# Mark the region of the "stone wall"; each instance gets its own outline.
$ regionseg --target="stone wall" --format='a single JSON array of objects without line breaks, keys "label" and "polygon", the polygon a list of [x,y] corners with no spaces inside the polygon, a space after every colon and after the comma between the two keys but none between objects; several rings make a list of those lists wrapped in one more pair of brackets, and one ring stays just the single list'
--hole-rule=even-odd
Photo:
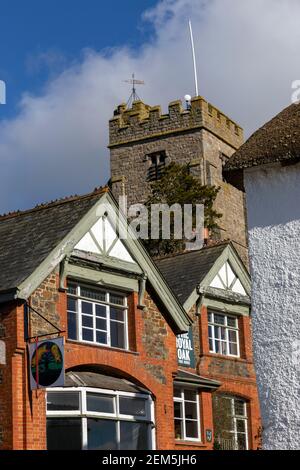
[{"label": "stone wall", "polygon": [[140,101],[134,102],[131,109],[126,109],[126,105],[123,104],[118,107],[109,123],[109,147],[112,148],[119,145],[144,139],[147,140],[160,137],[169,133],[172,134],[180,132],[189,131],[194,128],[200,128],[205,127],[215,133],[234,147],[238,148],[241,144],[243,140],[243,131],[241,127],[216,108],[199,96],[192,99],[190,109],[183,110],[181,100],[175,101],[169,104],[168,114],[162,115],[160,106],[156,106],[152,107]]},{"label": "stone wall", "polygon": [[190,163],[192,175],[198,177],[201,184],[212,184],[221,187],[216,203],[216,209],[224,215],[220,221],[220,238],[225,239],[229,238],[237,242],[237,249],[243,260],[247,263],[245,209],[244,194],[223,180],[222,169],[225,162],[243,142],[243,130],[234,122],[202,98],[198,97],[192,100],[190,110],[183,110],[180,100],[170,103],[168,114],[162,115],[159,106],[151,107],[141,102],[134,102],[132,108],[127,110],[125,105],[119,106],[109,124],[110,132],[110,156],[112,189],[116,199],[120,195],[127,194],[128,204],[143,203],[147,198],[150,192],[150,184],[147,180],[147,174],[151,161],[147,156],[154,152],[164,151],[166,155],[166,165],[172,162],[183,164]]},{"label": "stone wall", "polygon": [[[57,306],[59,298],[59,293],[57,289],[58,283],[58,274],[54,272],[48,276],[36,290],[31,297],[30,302],[31,307],[35,309],[39,313],[56,326],[61,329],[61,319],[57,309]],[[29,324],[30,328],[30,336],[41,335],[57,331],[48,323],[37,314],[32,309],[30,312],[30,320]]]}]

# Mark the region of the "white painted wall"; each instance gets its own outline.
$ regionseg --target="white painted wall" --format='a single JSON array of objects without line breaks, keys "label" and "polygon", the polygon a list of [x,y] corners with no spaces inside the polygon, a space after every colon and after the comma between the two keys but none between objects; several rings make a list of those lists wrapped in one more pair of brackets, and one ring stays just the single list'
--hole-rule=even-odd
[{"label": "white painted wall", "polygon": [[300,449],[300,164],[284,167],[276,165],[253,168],[245,171],[245,183],[248,217],[250,268],[252,279],[253,337],[254,353],[264,430],[263,435],[263,444],[265,449]]}]

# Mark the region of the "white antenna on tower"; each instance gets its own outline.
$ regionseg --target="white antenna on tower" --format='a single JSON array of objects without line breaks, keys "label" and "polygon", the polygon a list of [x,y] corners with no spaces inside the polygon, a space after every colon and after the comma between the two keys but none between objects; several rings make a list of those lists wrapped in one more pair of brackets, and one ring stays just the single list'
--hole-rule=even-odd
[{"label": "white antenna on tower", "polygon": [[194,72],[195,88],[195,96],[198,96],[198,84],[197,73],[196,62],[194,46],[193,35],[191,20],[189,20],[189,24],[190,38],[192,51],[193,63]]}]

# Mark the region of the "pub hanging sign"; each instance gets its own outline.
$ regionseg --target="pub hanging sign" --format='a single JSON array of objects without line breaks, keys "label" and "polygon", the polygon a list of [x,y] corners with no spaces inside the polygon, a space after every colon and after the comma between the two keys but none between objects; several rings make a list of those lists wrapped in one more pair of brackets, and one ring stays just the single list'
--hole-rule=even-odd
[{"label": "pub hanging sign", "polygon": [[29,344],[29,364],[30,386],[32,390],[40,388],[64,386],[64,347],[63,338],[62,337],[55,339],[48,339],[41,341],[39,341]]},{"label": "pub hanging sign", "polygon": [[176,340],[177,350],[177,356],[179,365],[191,368],[195,368],[195,361],[193,344],[193,340],[192,329],[190,328],[188,332],[177,336]]}]

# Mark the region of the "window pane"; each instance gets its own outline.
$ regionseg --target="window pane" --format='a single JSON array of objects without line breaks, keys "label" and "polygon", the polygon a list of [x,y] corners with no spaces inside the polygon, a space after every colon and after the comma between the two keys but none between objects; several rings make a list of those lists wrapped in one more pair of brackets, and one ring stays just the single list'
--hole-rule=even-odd
[{"label": "window pane", "polygon": [[238,450],[247,450],[247,442],[246,435],[244,434],[238,434],[237,439],[238,442],[237,443]]},{"label": "window pane", "polygon": [[148,434],[149,424],[145,423],[130,422],[120,421],[120,450],[145,450],[149,448],[148,438]]},{"label": "window pane", "polygon": [[234,401],[234,403],[235,415],[242,416],[246,416],[245,409],[245,402],[244,400],[240,400],[235,398]]},{"label": "window pane", "polygon": [[210,352],[213,352],[214,350],[213,345],[213,341],[210,337],[209,339],[209,348]]},{"label": "window pane", "polygon": [[197,421],[190,421],[186,420],[186,437],[189,438],[198,438],[198,425]]},{"label": "window pane", "polygon": [[227,317],[227,325],[232,327],[236,327],[237,325],[237,319],[233,317]]},{"label": "window pane", "polygon": [[110,307],[110,316],[111,320],[117,320],[119,321],[124,322],[124,310],[119,309],[112,307]]},{"label": "window pane", "polygon": [[82,325],[88,327],[93,328],[93,317],[91,316],[82,315]]},{"label": "window pane", "polygon": [[182,420],[179,420],[175,419],[175,439],[183,439],[183,424]]},{"label": "window pane", "polygon": [[174,389],[174,397],[180,397],[181,399],[181,389],[176,387]]},{"label": "window pane", "polygon": [[91,341],[95,340],[93,338],[93,330],[84,328],[82,328],[82,339],[86,341]]},{"label": "window pane", "polygon": [[106,318],[106,307],[102,305],[96,305],[96,316],[99,317]]},{"label": "window pane", "polygon": [[124,323],[114,322],[113,321],[110,323],[111,335],[111,345],[112,347],[125,348],[125,327]]},{"label": "window pane", "polygon": [[235,355],[237,356],[238,354],[237,344],[231,343],[230,342],[229,347],[230,354]]},{"label": "window pane", "polygon": [[96,300],[104,301],[106,300],[106,296],[105,292],[100,291],[96,290],[86,287],[81,287],[81,296],[83,297],[90,298]]},{"label": "window pane", "polygon": [[184,399],[190,401],[194,401],[194,403],[197,399],[197,395],[195,391],[186,389],[184,391]]},{"label": "window pane", "polygon": [[216,353],[220,354],[221,352],[221,342],[217,340],[215,340],[215,353]]},{"label": "window pane", "polygon": [[226,342],[222,341],[221,344],[221,354],[226,355],[228,354],[227,350],[227,346]]},{"label": "window pane", "polygon": [[96,419],[88,418],[87,421],[88,447],[88,449],[99,450],[113,450],[117,449],[117,423],[112,420]]},{"label": "window pane", "polygon": [[220,329],[219,327],[220,331],[220,339],[225,340],[226,338],[226,329],[221,327]]},{"label": "window pane", "polygon": [[110,396],[102,395],[94,393],[87,393],[87,409],[88,411],[92,411],[110,413],[114,413],[114,397]]},{"label": "window pane", "polygon": [[57,418],[59,419],[47,418],[47,450],[81,450],[82,446],[82,427],[80,418]]},{"label": "window pane", "polygon": [[213,317],[212,313],[208,313],[208,322],[212,323],[213,321]]},{"label": "window pane", "polygon": [[221,324],[219,325],[224,325],[225,323],[225,317],[224,315],[214,314],[214,323]]},{"label": "window pane", "polygon": [[101,318],[96,318],[96,327],[97,329],[106,331],[106,320]]},{"label": "window pane", "polygon": [[186,419],[197,419],[197,404],[192,403],[188,402],[185,402],[185,415]]},{"label": "window pane", "polygon": [[174,417],[177,418],[182,418],[182,404],[178,402],[174,402]]},{"label": "window pane", "polygon": [[102,332],[96,331],[96,342],[102,344],[107,344],[107,334],[104,332]]},{"label": "window pane", "polygon": [[236,420],[237,433],[238,432],[240,432],[245,433],[246,429],[245,422],[245,420]]},{"label": "window pane", "polygon": [[76,313],[74,312],[68,312],[67,314],[68,332],[68,338],[76,340],[77,338],[77,320]]},{"label": "window pane", "polygon": [[77,291],[76,293],[76,285],[69,284],[67,288],[67,292],[70,294],[76,295]]},{"label": "window pane", "polygon": [[86,302],[82,301],[84,302],[81,302],[81,307],[82,313],[84,313],[92,315],[93,311],[92,310],[92,303]]},{"label": "window pane", "polygon": [[237,331],[235,330],[228,330],[228,335],[229,341],[236,343],[237,343]]},{"label": "window pane", "polygon": [[120,413],[123,414],[128,415],[145,416],[146,414],[146,400],[141,398],[132,398],[120,397],[119,402]]},{"label": "window pane", "polygon": [[47,392],[47,410],[52,411],[56,410],[58,411],[63,410],[67,411],[68,410],[79,410],[79,392]]},{"label": "window pane", "polygon": [[124,305],[124,296],[114,294],[110,294],[110,303],[116,304],[119,305]]},{"label": "window pane", "polygon": [[67,310],[70,311],[76,312],[77,310],[77,300],[73,298],[69,297],[67,297]]}]

